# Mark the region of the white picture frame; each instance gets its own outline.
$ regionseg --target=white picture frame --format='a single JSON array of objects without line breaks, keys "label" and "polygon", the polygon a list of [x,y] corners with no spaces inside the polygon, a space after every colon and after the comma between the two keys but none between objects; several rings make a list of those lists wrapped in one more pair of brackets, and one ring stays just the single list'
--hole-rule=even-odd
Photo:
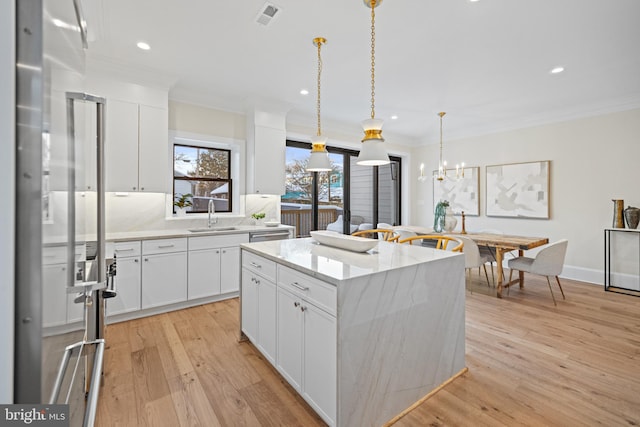
[{"label": "white picture frame", "polygon": [[549,203],[550,183],[550,161],[537,161],[531,162],[486,166],[486,215],[494,217],[549,219],[550,215]]}]

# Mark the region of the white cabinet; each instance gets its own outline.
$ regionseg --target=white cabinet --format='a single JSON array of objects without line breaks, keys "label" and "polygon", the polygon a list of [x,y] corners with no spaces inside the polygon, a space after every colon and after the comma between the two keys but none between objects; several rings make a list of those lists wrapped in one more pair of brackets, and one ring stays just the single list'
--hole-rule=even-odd
[{"label": "white cabinet", "polygon": [[246,183],[247,193],[253,193],[281,195],[285,193],[285,161],[286,139],[286,113],[275,111],[252,111],[247,114],[247,179]]},{"label": "white cabinet", "polygon": [[56,264],[52,265],[43,265],[43,293],[42,297],[43,311],[43,326],[46,327],[64,325],[66,322],[67,296],[65,287],[66,287],[67,270],[65,264]]},{"label": "white cabinet", "polygon": [[187,238],[177,238],[175,239],[163,239],[142,241],[142,284],[141,307],[144,309],[181,302],[187,300]]},{"label": "white cabinet", "polygon": [[169,175],[168,150],[168,114],[167,109],[113,99],[109,99],[107,103],[107,123],[105,148],[106,166],[105,178],[107,191],[131,191],[164,192],[168,191]]},{"label": "white cabinet", "polygon": [[239,244],[248,242],[248,233],[219,236],[206,236],[189,238],[188,283],[188,300],[239,291],[240,275],[240,253]]},{"label": "white cabinet", "polygon": [[244,256],[248,252],[243,252],[242,264],[243,268],[242,279],[242,327],[243,331],[264,355],[270,363],[275,364],[276,360],[276,315],[277,301],[275,279],[275,269],[275,263],[256,256]]},{"label": "white cabinet", "polygon": [[140,310],[141,306],[141,241],[130,241],[126,242],[107,243],[106,253],[109,255],[114,254],[116,258],[116,275],[115,280],[117,295],[113,298],[108,299],[106,305],[106,312],[107,316],[111,316]]},{"label": "white cabinet", "polygon": [[337,390],[337,337],[335,312],[336,306],[336,288],[316,279],[278,264],[277,268],[278,284],[278,309],[277,313],[278,347],[276,368],[319,414],[330,425],[335,425]]}]

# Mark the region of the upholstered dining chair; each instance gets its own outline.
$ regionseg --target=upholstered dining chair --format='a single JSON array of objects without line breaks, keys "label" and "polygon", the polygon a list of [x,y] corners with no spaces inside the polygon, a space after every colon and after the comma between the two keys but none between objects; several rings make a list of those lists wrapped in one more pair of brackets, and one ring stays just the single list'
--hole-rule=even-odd
[{"label": "upholstered dining chair", "polygon": [[396,241],[400,235],[393,230],[389,229],[383,229],[375,228],[377,229],[372,229],[357,231],[351,234],[353,236],[363,237],[370,238],[380,238],[377,236],[382,236],[381,240],[388,241]]},{"label": "upholstered dining chair", "polygon": [[491,287],[489,280],[486,265],[488,263],[492,263],[493,259],[490,255],[482,255],[478,246],[472,239],[461,236],[456,237],[464,243],[463,250],[465,257],[465,269],[468,271],[472,269],[483,267],[488,287]]},{"label": "upholstered dining chair", "polygon": [[510,269],[509,282],[510,284],[512,276],[514,270],[541,275],[546,277],[554,304],[557,305],[553,292],[549,278],[551,276],[555,276],[557,282],[562,294],[564,300],[565,296],[559,280],[558,276],[562,271],[567,248],[569,240],[563,239],[546,246],[540,250],[534,258],[526,257],[522,256],[510,259],[508,262],[508,268]]},{"label": "upholstered dining chair", "polygon": [[[463,252],[464,242],[460,239],[456,237],[441,235],[416,235],[403,239],[399,239],[397,243],[407,243],[411,244],[415,241],[436,241],[436,249],[447,250],[455,252]],[[451,246],[448,245],[451,243]]]}]

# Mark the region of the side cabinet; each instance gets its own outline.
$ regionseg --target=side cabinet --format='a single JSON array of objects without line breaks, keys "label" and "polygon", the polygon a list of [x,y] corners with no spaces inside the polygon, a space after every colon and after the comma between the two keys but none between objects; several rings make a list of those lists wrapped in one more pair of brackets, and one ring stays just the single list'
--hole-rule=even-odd
[{"label": "side cabinet", "polygon": [[274,262],[245,251],[242,251],[242,330],[268,360],[275,365],[276,361],[276,314],[277,303],[275,279],[276,266]]},{"label": "side cabinet", "polygon": [[116,297],[107,300],[106,307],[106,312],[107,316],[131,312],[140,310],[141,306],[141,241],[131,241],[125,242],[107,243],[107,254],[113,254],[116,256],[117,268],[117,273],[115,279],[117,293]]}]

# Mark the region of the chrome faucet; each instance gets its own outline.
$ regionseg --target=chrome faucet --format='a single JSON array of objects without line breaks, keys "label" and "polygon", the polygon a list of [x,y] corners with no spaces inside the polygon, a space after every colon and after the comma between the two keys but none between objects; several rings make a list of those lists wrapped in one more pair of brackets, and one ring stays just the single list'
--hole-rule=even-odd
[{"label": "chrome faucet", "polygon": [[214,201],[210,198],[208,205],[208,228],[212,228],[212,224],[217,224],[218,219],[214,215],[212,220],[212,217],[215,213],[215,208]]}]

